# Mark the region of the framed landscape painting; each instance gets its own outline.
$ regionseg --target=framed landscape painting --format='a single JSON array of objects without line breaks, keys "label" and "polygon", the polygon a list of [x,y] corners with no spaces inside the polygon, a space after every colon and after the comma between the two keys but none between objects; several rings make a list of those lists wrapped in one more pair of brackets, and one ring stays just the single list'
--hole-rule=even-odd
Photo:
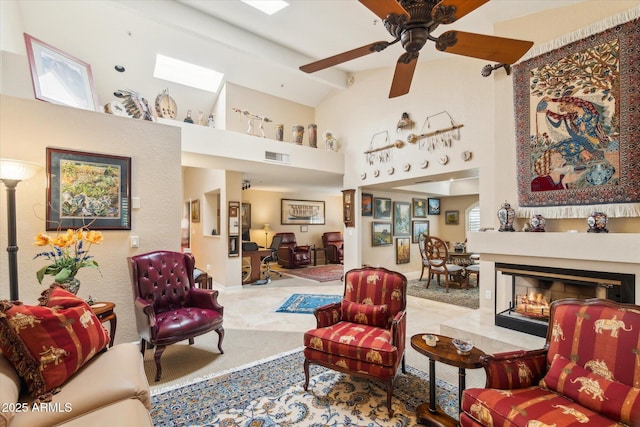
[{"label": "framed landscape painting", "polygon": [[47,187],[46,230],[56,230],[89,226],[95,230],[131,230],[131,193],[131,157],[125,157],[52,148],[46,148],[48,183]]},{"label": "framed landscape painting", "polygon": [[362,193],[361,196],[361,216],[372,216],[373,214],[373,195],[368,193]]},{"label": "framed landscape painting", "polygon": [[406,202],[393,202],[393,234],[396,236],[410,236],[410,222],[411,210],[410,203]]},{"label": "framed landscape painting", "polygon": [[412,243],[419,243],[419,236],[422,234],[429,236],[429,220],[413,220],[412,223]]},{"label": "framed landscape painting", "polygon": [[374,203],[374,215],[373,215],[375,219],[391,219],[391,198],[380,198],[376,197],[373,199]]},{"label": "framed landscape painting", "polygon": [[412,199],[412,211],[413,209],[412,216],[415,218],[426,218],[427,214],[427,200],[423,199],[416,198]]},{"label": "framed landscape painting", "polygon": [[428,215],[440,215],[440,199],[438,198],[428,198]]},{"label": "framed landscape painting", "polygon": [[391,223],[387,222],[372,222],[372,246],[386,246],[392,244],[392,227]]},{"label": "framed landscape painting", "polygon": [[281,225],[294,225],[325,224],[325,201],[300,200],[286,199],[281,199]]},{"label": "framed landscape painting", "polygon": [[395,249],[396,257],[396,264],[405,264],[410,262],[410,237],[400,237],[395,239],[396,241]]}]

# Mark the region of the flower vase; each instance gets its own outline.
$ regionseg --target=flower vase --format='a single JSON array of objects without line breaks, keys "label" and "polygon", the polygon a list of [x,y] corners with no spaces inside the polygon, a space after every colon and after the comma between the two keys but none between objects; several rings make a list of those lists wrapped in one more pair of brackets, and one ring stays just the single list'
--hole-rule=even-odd
[{"label": "flower vase", "polygon": [[80,287],[81,282],[76,278],[74,277],[70,277],[65,280],[61,283],[60,284],[64,286],[67,290],[75,295],[77,295],[78,292]]}]

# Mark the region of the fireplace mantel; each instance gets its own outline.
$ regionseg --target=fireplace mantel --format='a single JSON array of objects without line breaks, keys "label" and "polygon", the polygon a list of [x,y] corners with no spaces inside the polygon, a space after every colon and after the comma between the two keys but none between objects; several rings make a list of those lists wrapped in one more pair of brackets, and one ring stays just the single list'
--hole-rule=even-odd
[{"label": "fireplace mantel", "polygon": [[640,268],[640,233],[614,233],[560,232],[508,232],[489,231],[485,232],[471,232],[468,238],[467,251],[490,255],[543,258],[571,260],[581,260],[593,262],[606,262],[628,264],[634,264]]}]

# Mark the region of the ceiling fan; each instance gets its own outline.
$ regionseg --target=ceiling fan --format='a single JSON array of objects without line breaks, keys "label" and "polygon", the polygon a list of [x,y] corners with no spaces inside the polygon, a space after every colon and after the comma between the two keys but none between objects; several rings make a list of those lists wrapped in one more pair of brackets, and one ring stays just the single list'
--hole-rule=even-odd
[{"label": "ceiling fan", "polygon": [[437,50],[507,64],[513,64],[529,50],[533,42],[459,31],[448,31],[436,37],[431,34],[439,25],[452,23],[488,2],[490,0],[358,0],[366,7],[381,18],[387,31],[395,38],[391,42],[380,41],[301,66],[300,70],[311,73],[343,63],[375,52],[379,52],[400,41],[405,51],[398,59],[390,91],[389,98],[397,97],[408,93],[410,88],[420,50],[429,40],[434,42]]}]

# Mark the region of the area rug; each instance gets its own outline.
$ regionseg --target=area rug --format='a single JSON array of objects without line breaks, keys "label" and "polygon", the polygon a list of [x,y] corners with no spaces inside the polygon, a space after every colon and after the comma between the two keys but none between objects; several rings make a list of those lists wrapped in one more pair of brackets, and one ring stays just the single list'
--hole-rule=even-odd
[{"label": "area rug", "polygon": [[296,313],[313,314],[314,310],[319,307],[327,304],[341,301],[342,296],[338,295],[305,294],[304,294],[292,294],[275,312],[290,313]]},{"label": "area rug", "polygon": [[479,309],[479,289],[475,284],[475,278],[470,278],[470,289],[460,289],[451,284],[449,288],[449,293],[445,293],[444,281],[442,286],[438,285],[436,279],[432,279],[430,286],[426,288],[427,280],[420,281],[417,279],[409,280],[407,291],[408,295],[469,308],[475,309]]},{"label": "area rug", "polygon": [[[389,420],[386,405],[386,392],[381,383],[353,377],[313,365],[311,367],[308,391],[304,391],[303,353],[298,349],[234,370],[215,374],[195,382],[153,392],[151,414],[154,426],[362,426],[416,426],[415,407],[429,399],[428,374],[407,365],[407,374],[399,373],[394,384],[393,404],[394,416]],[[457,419],[457,387],[437,379],[437,402],[447,414]]]},{"label": "area rug", "polygon": [[284,274],[288,275],[321,282],[340,280],[344,274],[343,264],[332,264],[331,265],[317,266],[311,266],[304,268],[279,270]]}]

